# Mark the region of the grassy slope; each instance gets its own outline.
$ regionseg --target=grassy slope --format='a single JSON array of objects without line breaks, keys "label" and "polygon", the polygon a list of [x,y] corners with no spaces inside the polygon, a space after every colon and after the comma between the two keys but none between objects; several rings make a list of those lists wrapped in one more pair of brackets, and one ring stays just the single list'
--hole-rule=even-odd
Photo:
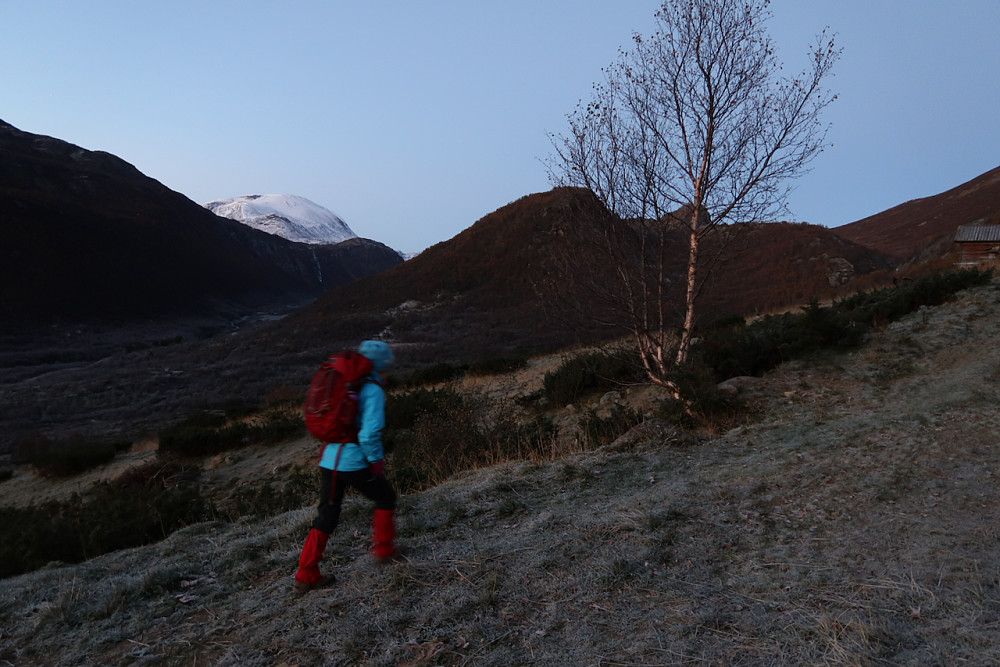
[{"label": "grassy slope", "polygon": [[262,522],[197,524],[154,545],[0,581],[0,659],[19,664],[160,664],[565,665],[770,664],[997,664],[1000,654],[995,638],[1000,618],[1000,556],[996,549],[1000,500],[993,474],[1000,469],[998,398],[1000,292],[996,284],[964,293],[958,301],[905,318],[856,353],[786,365],[756,386],[765,416],[757,423],[688,447],[668,435],[628,439],[608,448],[541,465],[522,463],[473,472],[401,501],[400,533],[410,560],[379,568],[366,557],[369,507],[352,499],[327,551],[337,586],[294,598],[290,579],[313,509],[305,508]]}]

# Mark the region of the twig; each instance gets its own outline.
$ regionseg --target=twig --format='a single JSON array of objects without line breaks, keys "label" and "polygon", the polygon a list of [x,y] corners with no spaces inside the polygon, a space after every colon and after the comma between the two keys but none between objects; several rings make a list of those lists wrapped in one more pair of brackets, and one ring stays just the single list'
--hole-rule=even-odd
[{"label": "twig", "polygon": [[766,563],[758,563],[758,567],[795,567],[808,568],[815,571],[820,571],[824,570],[831,571],[840,569],[840,568],[831,566],[825,567],[818,566],[808,563],[780,562],[770,562]]},{"label": "twig", "polygon": [[460,578],[471,586],[473,585],[473,582],[467,577],[456,567],[455,566],[454,570],[459,576]]},{"label": "twig", "polygon": [[499,641],[516,632],[513,629],[495,638],[482,646],[465,659],[462,664],[463,666],[469,664],[469,661],[490,646]]},{"label": "twig", "polygon": [[218,615],[204,605],[201,605],[199,608],[204,611],[211,615],[214,620],[218,620]]}]

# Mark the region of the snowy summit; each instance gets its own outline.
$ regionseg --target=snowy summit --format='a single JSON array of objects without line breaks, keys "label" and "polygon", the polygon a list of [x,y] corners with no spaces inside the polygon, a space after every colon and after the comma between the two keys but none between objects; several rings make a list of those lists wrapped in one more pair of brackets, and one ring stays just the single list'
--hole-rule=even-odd
[{"label": "snowy summit", "polygon": [[285,194],[249,195],[213,201],[203,205],[217,215],[235,220],[254,228],[296,242],[314,244],[333,244],[357,237],[342,218],[325,208],[303,197]]}]

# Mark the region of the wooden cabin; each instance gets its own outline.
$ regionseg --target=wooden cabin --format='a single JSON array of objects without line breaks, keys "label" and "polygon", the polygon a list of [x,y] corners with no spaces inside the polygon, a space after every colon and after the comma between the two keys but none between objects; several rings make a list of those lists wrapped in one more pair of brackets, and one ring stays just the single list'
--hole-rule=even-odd
[{"label": "wooden cabin", "polygon": [[967,268],[974,267],[985,268],[997,266],[1000,262],[1000,225],[980,226],[963,225],[958,227],[954,240],[955,250],[958,257],[956,264],[961,267]]}]

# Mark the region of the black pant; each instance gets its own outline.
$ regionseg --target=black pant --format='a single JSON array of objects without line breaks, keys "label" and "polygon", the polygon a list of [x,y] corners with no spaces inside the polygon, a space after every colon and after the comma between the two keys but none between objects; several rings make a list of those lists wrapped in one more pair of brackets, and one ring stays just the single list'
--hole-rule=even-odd
[{"label": "black pant", "polygon": [[332,533],[339,522],[342,501],[347,487],[353,487],[367,498],[375,502],[376,509],[392,510],[396,508],[396,493],[384,476],[373,476],[368,469],[347,472],[341,471],[336,472],[320,467],[321,481],[318,515],[311,526],[326,533]]}]

